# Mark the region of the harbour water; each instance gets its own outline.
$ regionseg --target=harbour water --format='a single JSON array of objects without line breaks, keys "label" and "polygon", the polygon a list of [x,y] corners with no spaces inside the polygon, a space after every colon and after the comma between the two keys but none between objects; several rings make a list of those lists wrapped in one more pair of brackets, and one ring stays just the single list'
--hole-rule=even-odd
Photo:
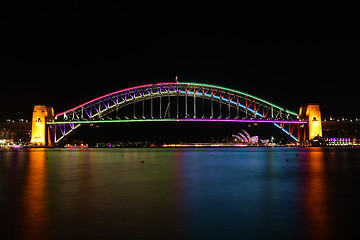
[{"label": "harbour water", "polygon": [[360,214],[360,193],[359,189],[360,177],[360,151],[348,148],[283,148],[158,148],[104,149],[36,149],[0,150],[0,235],[2,239],[270,239],[356,239],[360,236],[358,222]]}]

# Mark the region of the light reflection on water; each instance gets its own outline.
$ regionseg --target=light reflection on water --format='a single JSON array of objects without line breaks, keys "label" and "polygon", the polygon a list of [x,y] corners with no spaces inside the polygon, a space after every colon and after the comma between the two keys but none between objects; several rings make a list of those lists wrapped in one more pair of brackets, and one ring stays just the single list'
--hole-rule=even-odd
[{"label": "light reflection on water", "polygon": [[24,210],[21,223],[22,227],[19,228],[23,230],[18,232],[21,234],[21,239],[47,239],[47,230],[49,218],[47,209],[48,201],[49,201],[48,196],[46,192],[46,168],[45,164],[46,152],[44,151],[30,151],[28,157],[29,157],[27,173],[25,181],[22,199],[23,199],[23,208]]},{"label": "light reflection on water", "polygon": [[307,213],[307,219],[308,229],[310,230],[309,239],[330,239],[329,221],[331,220],[331,213],[326,210],[330,208],[328,208],[326,198],[327,200],[327,186],[325,181],[324,162],[324,152],[312,152],[310,155],[310,160],[308,166],[306,166],[309,177],[305,179],[305,185],[304,187],[306,190],[304,197]]},{"label": "light reflection on water", "polygon": [[359,196],[358,188],[360,168],[360,152],[352,150],[334,150],[315,148],[267,148],[217,149],[208,148],[204,149],[83,149],[79,150],[53,149],[32,149],[16,151],[0,151],[0,214],[2,222],[1,235],[13,239],[194,239],[344,239],[358,233],[356,223],[360,210],[358,206]]}]

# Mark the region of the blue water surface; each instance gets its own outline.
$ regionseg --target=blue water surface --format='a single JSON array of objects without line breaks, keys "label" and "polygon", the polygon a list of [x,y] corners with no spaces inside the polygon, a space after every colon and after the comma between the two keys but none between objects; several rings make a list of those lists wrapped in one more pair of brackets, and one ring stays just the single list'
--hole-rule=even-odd
[{"label": "blue water surface", "polygon": [[358,218],[360,214],[359,201],[360,151],[349,148],[340,149],[324,148],[166,148],[112,149],[48,149],[0,150],[0,213],[1,219],[0,236],[6,236],[6,239],[353,239],[358,235]]}]

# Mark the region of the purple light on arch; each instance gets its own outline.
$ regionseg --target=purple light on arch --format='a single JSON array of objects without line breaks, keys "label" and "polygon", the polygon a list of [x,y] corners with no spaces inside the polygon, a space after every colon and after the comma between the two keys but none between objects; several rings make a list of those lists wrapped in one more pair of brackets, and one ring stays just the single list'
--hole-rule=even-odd
[{"label": "purple light on arch", "polygon": [[307,121],[295,120],[276,120],[258,119],[194,119],[188,118],[186,119],[178,119],[178,121],[189,122],[234,122],[253,123],[295,123],[307,123]]}]

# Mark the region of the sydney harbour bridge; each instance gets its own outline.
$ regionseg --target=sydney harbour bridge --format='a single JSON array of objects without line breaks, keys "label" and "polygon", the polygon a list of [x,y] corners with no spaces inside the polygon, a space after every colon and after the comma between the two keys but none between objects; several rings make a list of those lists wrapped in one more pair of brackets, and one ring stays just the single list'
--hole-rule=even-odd
[{"label": "sydney harbour bridge", "polygon": [[[42,146],[57,144],[69,134],[84,124],[118,123],[137,122],[220,122],[230,122],[268,124],[272,124],[285,134],[289,135],[293,141],[299,142],[303,137],[299,127],[313,127],[313,133],[309,133],[305,138],[312,139],[321,129],[321,121],[319,108],[302,107],[303,113],[296,113],[250,94],[224,87],[201,83],[183,82],[165,82],[163,83],[149,84],[122,89],[96,98],[63,112],[55,114],[52,107],[40,106],[35,106],[33,114],[32,134],[31,143]],[[316,110],[314,114],[310,113],[312,109]]]}]

